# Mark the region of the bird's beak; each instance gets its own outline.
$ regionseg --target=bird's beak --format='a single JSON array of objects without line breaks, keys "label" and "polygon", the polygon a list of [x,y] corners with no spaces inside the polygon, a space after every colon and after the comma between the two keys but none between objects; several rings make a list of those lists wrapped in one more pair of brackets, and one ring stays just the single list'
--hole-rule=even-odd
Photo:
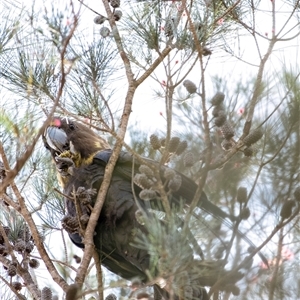
[{"label": "bird's beak", "polygon": [[69,143],[67,135],[63,130],[57,127],[53,127],[51,126],[47,128],[44,135],[44,138],[48,146],[56,152],[58,152],[60,154],[65,151],[68,150],[69,150]]}]

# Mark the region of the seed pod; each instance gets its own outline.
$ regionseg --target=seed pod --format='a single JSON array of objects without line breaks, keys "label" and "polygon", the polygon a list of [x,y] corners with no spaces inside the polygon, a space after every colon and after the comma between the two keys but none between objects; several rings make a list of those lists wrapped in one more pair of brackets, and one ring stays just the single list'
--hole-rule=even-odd
[{"label": "seed pod", "polygon": [[214,106],[218,106],[222,104],[225,98],[225,94],[221,92],[217,92],[213,97],[211,100],[211,104]]},{"label": "seed pod", "polygon": [[142,200],[147,201],[157,198],[157,195],[155,191],[153,190],[147,189],[143,189],[139,194],[139,196]]},{"label": "seed pod", "polygon": [[117,298],[114,294],[110,294],[104,299],[107,300],[117,300]]},{"label": "seed pod", "polygon": [[249,146],[255,143],[262,138],[263,134],[263,131],[259,128],[256,129],[252,131],[245,137],[243,141],[246,146]]},{"label": "seed pod", "polygon": [[252,147],[253,146],[248,146],[250,147],[246,147],[243,152],[245,153],[243,154],[247,157],[251,157],[253,155],[254,151]]},{"label": "seed pod", "polygon": [[183,80],[183,85],[186,89],[189,94],[191,94],[196,93],[197,89],[196,85],[190,80],[185,80],[184,82]]},{"label": "seed pod", "polygon": [[179,144],[175,153],[177,154],[175,155],[180,155],[186,150],[187,146],[188,146],[187,141],[183,140],[185,141],[181,141]]},{"label": "seed pod", "polygon": [[250,209],[247,207],[246,207],[242,209],[240,213],[240,218],[243,220],[247,220],[250,216]]},{"label": "seed pod", "polygon": [[121,19],[122,15],[122,11],[120,10],[115,10],[114,15],[114,17],[115,21],[119,21]]},{"label": "seed pod", "polygon": [[78,232],[79,224],[77,217],[73,217],[68,215],[64,217],[61,222],[62,224],[63,229],[64,229],[69,233],[74,233]]},{"label": "seed pod", "polygon": [[99,15],[94,18],[94,23],[100,25],[98,24],[102,24],[107,20],[108,20],[105,16],[101,15]]},{"label": "seed pod", "polygon": [[171,153],[177,152],[176,151],[178,147],[180,142],[180,138],[178,137],[172,137],[169,142],[168,151]]},{"label": "seed pod", "polygon": [[178,191],[181,186],[182,182],[182,179],[180,175],[176,174],[173,179],[170,180],[168,184],[168,188],[172,191],[174,192]]},{"label": "seed pod", "polygon": [[245,203],[247,200],[247,188],[243,187],[239,187],[237,191],[237,201],[240,203]]},{"label": "seed pod", "polygon": [[17,268],[15,264],[11,263],[12,264],[9,264],[7,271],[7,275],[11,277],[14,277],[17,273]]},{"label": "seed pod", "polygon": [[18,238],[24,240],[26,242],[28,242],[31,238],[32,237],[29,229],[26,224],[25,226],[24,224],[24,226],[18,233]]},{"label": "seed pod", "polygon": [[34,244],[31,242],[27,242],[25,248],[26,253],[31,253],[32,252],[34,248]]},{"label": "seed pod", "polygon": [[79,264],[81,263],[81,257],[77,256],[78,255],[73,255],[73,259],[74,258],[76,263]]},{"label": "seed pod", "polygon": [[187,152],[184,156],[183,160],[185,168],[186,167],[192,167],[194,164],[194,156],[192,152]]},{"label": "seed pod", "polygon": [[13,288],[17,291],[20,291],[22,288],[22,284],[20,282],[14,281],[16,282],[12,282],[12,284]]},{"label": "seed pod", "polygon": [[140,173],[144,174],[148,177],[150,177],[150,178],[154,176],[153,170],[149,167],[146,165],[140,165],[139,170]]},{"label": "seed pod", "polygon": [[110,35],[110,31],[109,28],[104,26],[104,28],[103,26],[100,30],[100,35],[104,38],[108,37]]},{"label": "seed pod", "polygon": [[173,18],[168,18],[165,23],[164,30],[166,36],[168,37],[172,37],[174,36],[174,32],[175,26]]},{"label": "seed pod", "polygon": [[166,180],[170,180],[174,178],[176,174],[176,172],[172,169],[166,168],[164,172],[164,177]]},{"label": "seed pod", "polygon": [[78,187],[76,192],[74,193],[73,193],[77,200],[79,200],[82,205],[88,205],[92,204],[92,196],[96,194],[96,190],[94,189],[87,189],[84,187]]},{"label": "seed pod", "polygon": [[110,5],[114,8],[116,8],[120,7],[120,0],[110,0]]},{"label": "seed pod", "polygon": [[212,113],[213,117],[218,117],[218,116],[220,112],[221,111],[222,111],[220,107],[222,106],[214,106],[213,111],[212,109]]},{"label": "seed pod", "polygon": [[202,54],[203,56],[207,56],[212,54],[212,52],[208,47],[204,46],[202,49]]},{"label": "seed pod", "polygon": [[147,174],[136,174],[134,177],[134,183],[138,185],[140,187],[144,189],[148,189],[153,185],[153,181],[149,179],[146,175]]},{"label": "seed pod", "polygon": [[217,127],[221,127],[226,122],[227,116],[225,112],[223,111],[219,111],[218,116],[214,119],[214,123]]},{"label": "seed pod", "polygon": [[14,245],[14,250],[20,253],[24,252],[26,248],[26,245],[25,241],[21,240],[22,239],[18,239]]},{"label": "seed pod", "polygon": [[224,124],[221,128],[221,131],[223,135],[226,140],[230,140],[234,135],[234,130],[230,123],[227,121],[226,120]]},{"label": "seed pod", "polygon": [[296,203],[295,202],[294,200],[287,200],[283,205],[281,209],[280,215],[282,219],[283,220],[289,218],[292,214],[293,207],[294,207]]},{"label": "seed pod", "polygon": [[52,300],[52,292],[50,288],[48,287],[44,287],[41,292],[41,300]]},{"label": "seed pod", "polygon": [[300,202],[300,186],[296,188],[294,192],[294,196],[296,201],[299,202]]},{"label": "seed pod", "polygon": [[220,115],[218,114],[224,113],[225,115],[225,108],[223,104],[219,104],[221,105],[214,106],[212,112],[213,117],[217,117]]},{"label": "seed pod", "polygon": [[154,150],[158,150],[161,146],[161,143],[157,135],[153,134],[150,137],[150,143],[152,147]]},{"label": "seed pod", "polygon": [[37,269],[40,265],[39,261],[35,259],[30,259],[29,262],[29,266],[34,269]]}]

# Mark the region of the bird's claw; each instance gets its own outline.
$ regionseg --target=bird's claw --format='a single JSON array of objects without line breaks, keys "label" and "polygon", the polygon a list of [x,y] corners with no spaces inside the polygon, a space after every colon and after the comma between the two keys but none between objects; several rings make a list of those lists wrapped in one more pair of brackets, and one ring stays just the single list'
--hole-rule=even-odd
[{"label": "bird's claw", "polygon": [[73,171],[75,167],[75,163],[74,162],[71,158],[67,157],[61,157],[59,156],[55,158],[56,163],[56,167],[58,171],[62,176],[66,176],[74,174],[73,173]]}]

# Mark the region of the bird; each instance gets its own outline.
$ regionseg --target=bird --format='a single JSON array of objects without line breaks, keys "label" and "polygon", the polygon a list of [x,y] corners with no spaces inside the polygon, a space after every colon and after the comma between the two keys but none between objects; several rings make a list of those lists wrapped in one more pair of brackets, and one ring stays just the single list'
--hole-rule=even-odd
[{"label": "bird", "polygon": [[[163,211],[158,193],[148,201],[141,200],[140,194],[144,189],[142,181],[133,180],[133,169],[137,175],[142,164],[130,152],[121,151],[113,171],[112,178],[106,196],[95,230],[94,243],[100,258],[101,264],[109,270],[125,279],[130,280],[137,278],[143,283],[147,283],[151,261],[151,256],[147,249],[135,246],[135,239],[140,238],[145,234],[149,233],[149,229],[137,216],[137,212],[142,211],[146,217],[151,218],[154,210]],[[87,223],[88,217],[91,211],[105,174],[105,170],[113,151],[107,141],[93,130],[80,122],[67,118],[54,117],[51,123],[46,129],[43,138],[44,145],[50,152],[56,167],[58,180],[65,196],[67,215],[62,219],[63,226],[67,231],[72,242],[80,248],[84,248],[84,242],[80,230],[79,222]],[[147,158],[143,158],[146,164],[159,169],[172,208],[181,206],[183,201],[185,205],[191,204],[198,187],[194,181],[175,170],[175,175],[180,177],[181,184],[170,192],[163,174],[167,170],[171,170],[166,166],[160,166],[158,162]],[[188,273],[192,274],[197,269],[211,270],[216,277],[192,279],[198,284],[198,288],[194,289],[190,296],[184,296],[185,299],[208,299],[205,285],[213,285],[222,273],[225,278],[227,272],[220,261],[208,261],[195,259],[191,253],[192,264]],[[208,200],[206,195],[203,191],[196,206],[221,220],[235,221],[236,217],[229,214]],[[154,286],[155,294],[159,295],[157,299],[170,299],[168,285],[160,285],[155,281]],[[186,244],[190,244],[193,238],[187,237]],[[233,279],[233,284],[240,279],[240,275]],[[172,298],[173,299],[180,299],[179,293]],[[245,239],[253,247],[251,241]],[[261,255],[263,260],[268,261]],[[78,212],[78,201],[80,208]],[[153,278],[156,275],[154,270]]]}]

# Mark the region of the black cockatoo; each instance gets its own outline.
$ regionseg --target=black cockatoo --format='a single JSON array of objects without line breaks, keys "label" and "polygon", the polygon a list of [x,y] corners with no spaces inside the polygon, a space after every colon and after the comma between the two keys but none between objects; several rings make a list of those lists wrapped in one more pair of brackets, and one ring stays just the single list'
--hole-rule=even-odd
[{"label": "black cockatoo", "polygon": [[[143,201],[139,196],[144,187],[142,181],[133,180],[133,170],[137,173],[141,164],[127,152],[121,152],[115,167],[111,181],[101,213],[95,230],[94,243],[99,255],[101,263],[108,269],[126,279],[138,278],[143,282],[147,283],[149,273],[151,257],[146,248],[140,248],[135,245],[135,239],[141,234],[147,234],[148,230],[137,216],[137,212],[141,211],[150,218],[152,209],[163,210],[159,200],[159,195],[156,191],[152,192],[151,201]],[[78,229],[80,223],[87,219],[102,183],[105,169],[112,152],[107,142],[85,125],[66,118],[54,118],[51,124],[46,130],[43,138],[46,148],[50,151],[56,166],[59,180],[65,195],[67,214],[63,220],[63,226],[68,232],[73,243],[82,248],[84,247],[83,241]],[[194,284],[190,297],[186,295],[179,298],[192,299],[206,299],[207,295],[203,286],[214,284],[220,276],[226,276],[226,272],[219,262],[210,263],[198,258],[194,258],[191,253],[192,264],[189,272],[198,288]],[[198,187],[193,181],[182,174],[175,172],[175,176],[180,177],[180,183],[173,191],[168,191],[167,179],[164,178],[164,172],[167,168],[150,159],[145,159],[146,163],[161,169],[162,178],[169,196],[171,207],[190,204]],[[234,222],[234,218],[209,201],[203,191],[198,203],[198,207],[222,220],[227,218]],[[196,278],[192,270],[196,266],[203,269],[212,269],[214,276]],[[155,285],[155,292],[165,299],[168,299],[169,286],[166,284],[161,287]],[[80,208],[80,213],[75,205],[76,201]],[[188,236],[186,244],[192,243]],[[151,274],[154,279],[156,275],[155,271]],[[234,283],[241,278],[234,278]],[[177,289],[174,294],[180,294]],[[153,193],[158,196],[153,198]],[[173,300],[177,297],[173,295]]]}]

